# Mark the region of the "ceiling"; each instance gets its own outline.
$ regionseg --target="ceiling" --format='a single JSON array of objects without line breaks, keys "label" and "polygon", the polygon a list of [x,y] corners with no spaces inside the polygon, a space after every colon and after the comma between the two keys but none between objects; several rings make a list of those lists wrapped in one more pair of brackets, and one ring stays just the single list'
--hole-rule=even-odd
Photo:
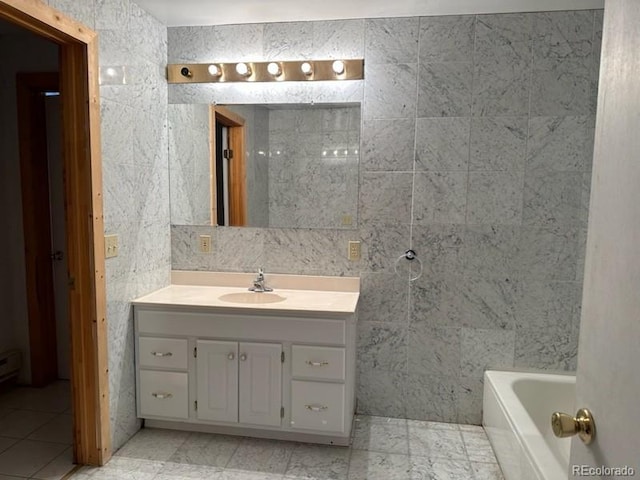
[{"label": "ceiling", "polygon": [[324,20],[414,16],[523,12],[604,8],[604,0],[231,0],[134,0],[142,7],[168,26],[207,25]]}]

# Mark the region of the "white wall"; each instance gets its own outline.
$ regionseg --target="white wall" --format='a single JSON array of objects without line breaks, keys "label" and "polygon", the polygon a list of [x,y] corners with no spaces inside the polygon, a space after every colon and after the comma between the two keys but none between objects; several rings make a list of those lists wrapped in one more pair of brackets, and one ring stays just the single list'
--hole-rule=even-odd
[{"label": "white wall", "polygon": [[24,252],[19,160],[15,76],[16,72],[39,71],[58,71],[58,47],[50,42],[27,34],[25,35],[0,35],[0,216],[3,222],[3,233],[0,238],[0,351],[16,348],[22,351],[23,365],[19,379],[20,383],[30,383],[29,337],[25,283]]},{"label": "white wall", "polygon": [[[640,424],[637,413],[638,398],[640,394],[640,347],[640,186],[640,81],[640,3],[636,0],[607,1],[605,10],[600,87],[598,103],[591,204],[590,209],[578,366],[577,407],[591,408],[596,424],[596,441],[587,447],[577,440],[572,443],[572,465],[634,466],[638,475],[638,431]],[[607,474],[597,478],[614,478]]]}]

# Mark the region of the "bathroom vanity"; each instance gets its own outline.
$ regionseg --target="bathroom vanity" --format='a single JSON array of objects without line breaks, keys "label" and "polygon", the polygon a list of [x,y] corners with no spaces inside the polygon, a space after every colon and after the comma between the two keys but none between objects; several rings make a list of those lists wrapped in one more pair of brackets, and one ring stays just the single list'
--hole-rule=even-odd
[{"label": "bathroom vanity", "polygon": [[137,413],[148,426],[342,445],[349,445],[355,402],[355,365],[357,306],[359,291],[359,278],[267,275],[266,282],[273,292],[249,292],[256,274],[200,272],[173,272],[171,285],[134,301],[136,359]]}]

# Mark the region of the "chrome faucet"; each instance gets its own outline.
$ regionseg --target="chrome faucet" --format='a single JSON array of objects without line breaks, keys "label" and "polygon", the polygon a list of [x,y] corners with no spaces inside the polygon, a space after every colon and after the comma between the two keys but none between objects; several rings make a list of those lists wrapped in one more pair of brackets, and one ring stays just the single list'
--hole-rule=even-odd
[{"label": "chrome faucet", "polygon": [[265,278],[263,269],[259,267],[257,276],[253,282],[253,287],[250,287],[249,290],[255,292],[272,292],[274,288],[267,287],[265,284]]}]

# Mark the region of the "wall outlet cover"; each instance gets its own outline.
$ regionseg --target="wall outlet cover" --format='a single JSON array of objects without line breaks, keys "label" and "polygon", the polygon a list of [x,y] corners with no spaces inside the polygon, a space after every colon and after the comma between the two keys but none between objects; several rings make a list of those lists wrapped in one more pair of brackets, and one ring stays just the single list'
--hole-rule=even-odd
[{"label": "wall outlet cover", "polygon": [[210,253],[211,251],[211,236],[209,235],[200,235],[199,238],[199,251],[202,253]]},{"label": "wall outlet cover", "polygon": [[352,261],[356,261],[360,259],[361,254],[360,241],[349,241],[348,246],[348,259]]}]

